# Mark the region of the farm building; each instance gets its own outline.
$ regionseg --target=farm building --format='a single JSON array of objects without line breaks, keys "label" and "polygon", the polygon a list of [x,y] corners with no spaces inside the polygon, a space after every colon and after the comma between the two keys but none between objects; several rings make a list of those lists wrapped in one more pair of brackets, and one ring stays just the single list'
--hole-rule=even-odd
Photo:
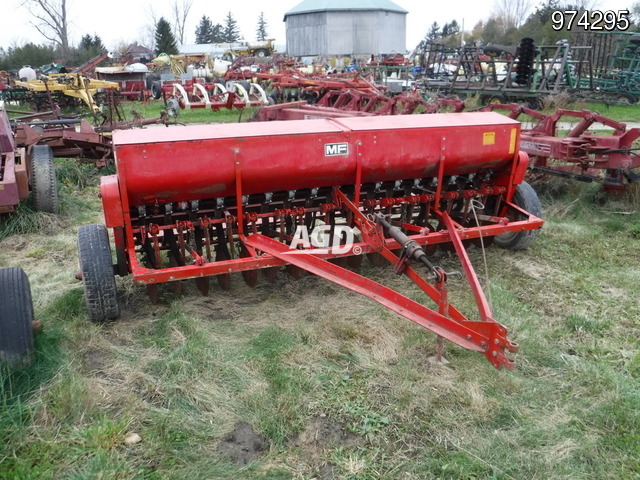
[{"label": "farm building", "polygon": [[305,0],[284,15],[286,29],[287,53],[293,56],[350,55],[381,55],[406,52],[406,16],[408,12],[390,0]]}]

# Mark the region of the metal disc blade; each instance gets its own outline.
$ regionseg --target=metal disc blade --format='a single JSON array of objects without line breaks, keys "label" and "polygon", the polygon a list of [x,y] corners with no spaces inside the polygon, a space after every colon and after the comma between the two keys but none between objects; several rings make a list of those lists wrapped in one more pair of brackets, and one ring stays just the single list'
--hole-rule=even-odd
[{"label": "metal disc blade", "polygon": [[277,282],[278,278],[278,272],[279,268],[277,267],[272,267],[268,268],[262,269],[262,271],[264,275],[270,283],[274,283]]},{"label": "metal disc blade", "polygon": [[304,270],[299,267],[289,264],[286,265],[286,270],[289,275],[294,279],[297,280],[301,279],[304,274]]},{"label": "metal disc blade", "polygon": [[[220,287],[224,290],[230,290],[230,274],[221,274],[217,276],[217,280]],[[224,249],[218,248],[216,251],[216,261],[221,261],[230,260]]]},{"label": "metal disc blade", "polygon": [[338,257],[328,260],[332,263],[338,266],[345,268],[348,266],[348,258],[346,257]]},{"label": "metal disc blade", "polygon": [[159,302],[159,286],[156,284],[151,284],[146,286],[147,292],[148,295],[152,304],[158,304]]},{"label": "metal disc blade", "polygon": [[375,266],[385,266],[387,263],[386,259],[380,254],[376,252],[370,252],[372,253],[367,253],[367,257],[371,264]]},{"label": "metal disc blade", "polygon": [[224,290],[229,290],[230,288],[230,275],[228,274],[221,274],[217,276],[217,280],[220,287]]},{"label": "metal disc blade", "polygon": [[348,257],[348,266],[351,268],[358,268],[361,266],[363,259],[363,255],[361,254],[359,255],[353,255]]},{"label": "metal disc blade", "polygon": [[182,291],[182,281],[175,281],[171,282],[168,282],[169,285],[173,293],[177,295],[181,295]]},{"label": "metal disc blade", "polygon": [[[182,292],[182,282],[179,280],[171,282],[168,282],[171,289],[176,295],[180,295]],[[179,263],[174,256],[170,256],[169,262],[169,266],[171,267],[175,267],[179,266]]]},{"label": "metal disc blade", "polygon": [[[248,270],[242,272],[242,276],[245,283],[251,287],[255,287],[257,283],[258,279],[258,270]],[[240,258],[246,258],[251,257],[251,255],[245,246],[243,245],[240,252]]]},{"label": "metal disc blade", "polygon": [[210,284],[209,277],[201,277],[195,279],[196,281],[196,285],[200,292],[205,296],[207,296],[209,292]]}]

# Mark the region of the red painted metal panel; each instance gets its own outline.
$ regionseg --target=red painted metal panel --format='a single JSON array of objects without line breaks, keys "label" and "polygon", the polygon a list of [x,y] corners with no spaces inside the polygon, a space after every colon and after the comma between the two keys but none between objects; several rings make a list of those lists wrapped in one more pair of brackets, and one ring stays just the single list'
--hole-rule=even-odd
[{"label": "red painted metal panel", "polygon": [[242,192],[247,194],[351,184],[355,183],[357,164],[361,165],[362,183],[436,176],[442,159],[445,174],[450,175],[476,172],[484,168],[508,168],[514,157],[519,123],[493,112],[480,113],[416,115],[382,117],[350,118],[201,126],[116,132],[114,136],[116,162],[121,186],[126,189],[129,205],[149,204],[158,201],[182,201],[235,195],[236,163],[242,167]]},{"label": "red painted metal panel", "polygon": [[13,207],[18,204],[20,200],[15,172],[15,158],[13,152],[0,155],[0,207],[4,207],[2,211],[3,212],[13,211]]},{"label": "red painted metal panel", "polygon": [[9,119],[7,115],[4,111],[0,111],[0,152],[3,153],[14,152],[16,145],[13,136],[12,130],[9,123]]},{"label": "red painted metal panel", "polygon": [[105,225],[109,228],[124,226],[123,208],[119,190],[118,179],[119,178],[115,175],[101,177],[101,184],[100,186],[103,209],[105,217]]}]

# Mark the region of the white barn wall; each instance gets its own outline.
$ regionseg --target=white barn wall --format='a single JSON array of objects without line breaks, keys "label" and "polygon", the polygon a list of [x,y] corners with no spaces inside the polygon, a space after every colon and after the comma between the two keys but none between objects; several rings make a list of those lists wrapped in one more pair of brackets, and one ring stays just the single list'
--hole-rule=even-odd
[{"label": "white barn wall", "polygon": [[311,12],[286,16],[287,53],[292,56],[368,55],[372,54],[377,55],[396,53],[406,53],[406,14],[396,12],[369,10],[347,10],[337,11]]}]

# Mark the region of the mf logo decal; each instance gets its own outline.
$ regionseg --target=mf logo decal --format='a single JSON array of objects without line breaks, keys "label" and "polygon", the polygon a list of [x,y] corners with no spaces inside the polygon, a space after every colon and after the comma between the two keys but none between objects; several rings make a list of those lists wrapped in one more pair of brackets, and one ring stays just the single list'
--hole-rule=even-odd
[{"label": "mf logo decal", "polygon": [[325,144],[325,156],[330,156],[349,155],[349,143],[334,143],[332,144]]}]

